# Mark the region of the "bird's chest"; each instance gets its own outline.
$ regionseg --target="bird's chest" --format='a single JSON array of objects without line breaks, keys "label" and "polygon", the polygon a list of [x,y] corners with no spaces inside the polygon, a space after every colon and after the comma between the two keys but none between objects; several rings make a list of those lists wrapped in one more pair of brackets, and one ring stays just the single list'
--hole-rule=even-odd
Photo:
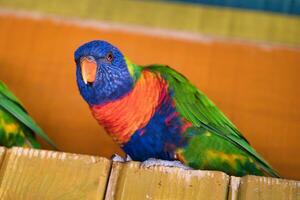
[{"label": "bird's chest", "polygon": [[144,160],[151,157],[166,159],[173,159],[175,149],[185,144],[183,133],[188,124],[180,117],[176,111],[174,102],[168,93],[167,84],[160,78],[149,72],[144,72],[131,92],[122,98],[113,102],[110,102],[104,105],[94,106],[90,107],[92,112],[97,121],[104,127],[109,134],[124,150],[128,154],[135,160]]},{"label": "bird's chest", "polygon": [[156,110],[160,105],[165,96],[166,90],[164,82],[155,75],[149,72],[143,72],[140,78],[136,83],[132,91],[121,98],[117,100],[107,103],[103,105],[97,105],[91,106],[92,113],[96,119],[106,130],[113,138],[117,143],[121,146],[129,141],[132,135],[138,130],[146,126],[149,122]]},{"label": "bird's chest", "polygon": [[156,111],[145,127],[139,129],[133,134],[128,142],[122,146],[123,150],[135,160],[143,161],[149,158],[157,158],[167,160],[174,160],[175,158],[176,150],[180,147],[185,146],[187,142],[184,136],[184,133],[186,129],[190,124],[182,119],[176,111],[173,103],[171,99],[166,97],[160,107]]}]

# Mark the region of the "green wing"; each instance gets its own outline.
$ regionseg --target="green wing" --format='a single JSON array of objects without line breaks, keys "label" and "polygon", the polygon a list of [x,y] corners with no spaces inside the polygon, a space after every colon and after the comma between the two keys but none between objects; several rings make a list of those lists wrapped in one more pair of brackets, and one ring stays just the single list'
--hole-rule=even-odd
[{"label": "green wing", "polygon": [[5,84],[1,81],[0,82],[0,93],[8,99],[15,103],[16,104],[27,113],[27,111],[26,111],[21,103],[17,97],[11,92],[10,91]]},{"label": "green wing", "polygon": [[[24,126],[42,138],[48,143],[56,149],[57,149],[56,145],[53,143],[43,131],[27,113],[26,111],[20,102],[9,90],[4,83],[0,81],[0,108],[5,111],[8,112],[11,116],[15,117],[18,121],[22,123],[22,126]],[[29,136],[28,134],[25,134],[26,138],[33,147],[38,147],[37,142],[35,142],[34,138]]]},{"label": "green wing", "polygon": [[209,131],[214,133],[233,144],[245,152],[250,156],[254,158],[261,168],[267,173],[278,178],[279,176],[265,160],[258,154],[255,151],[248,142],[227,117],[217,108],[213,102],[209,100],[206,96],[187,80],[184,76],[172,69],[166,66],[158,65],[153,65],[145,68],[153,72],[158,73],[168,82],[169,88],[173,96],[178,112],[188,120],[196,127],[203,127]]}]

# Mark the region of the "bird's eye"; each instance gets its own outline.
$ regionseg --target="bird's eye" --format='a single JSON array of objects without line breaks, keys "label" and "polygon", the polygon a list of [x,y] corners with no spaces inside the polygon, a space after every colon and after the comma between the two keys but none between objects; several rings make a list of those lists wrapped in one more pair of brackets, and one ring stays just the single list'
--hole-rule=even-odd
[{"label": "bird's eye", "polygon": [[106,55],[106,59],[108,62],[112,62],[113,60],[113,54],[111,52]]}]

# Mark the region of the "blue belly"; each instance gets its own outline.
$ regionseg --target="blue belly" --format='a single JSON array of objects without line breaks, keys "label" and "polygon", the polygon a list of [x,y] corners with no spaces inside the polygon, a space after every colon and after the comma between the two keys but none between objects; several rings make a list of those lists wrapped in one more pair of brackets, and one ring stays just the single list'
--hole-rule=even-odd
[{"label": "blue belly", "polygon": [[144,128],[137,130],[132,136],[129,142],[128,142],[122,147],[125,152],[134,160],[141,161],[147,160],[149,158],[154,158],[168,160],[174,160],[175,150],[179,147],[185,146],[186,142],[181,132],[183,123],[181,118],[176,111],[172,104],[171,99],[165,99],[159,109],[155,113]]}]

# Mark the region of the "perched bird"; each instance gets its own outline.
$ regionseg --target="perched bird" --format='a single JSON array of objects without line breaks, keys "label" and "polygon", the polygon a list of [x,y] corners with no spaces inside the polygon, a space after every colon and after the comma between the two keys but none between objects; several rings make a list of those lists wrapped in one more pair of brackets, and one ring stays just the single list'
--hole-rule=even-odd
[{"label": "perched bird", "polygon": [[41,129],[28,114],[18,99],[14,95],[7,87],[4,83],[0,81],[0,145],[8,147],[16,146],[36,148],[40,148],[40,145],[36,139],[35,134],[36,134],[42,138],[56,149],[56,146]]},{"label": "perched bird", "polygon": [[95,119],[105,128],[108,133],[133,160],[142,161],[153,158],[171,161],[179,160],[184,164],[195,169],[220,170],[232,175],[241,176],[249,174],[279,177],[275,170],[253,149],[245,138],[225,115],[199,90],[181,74],[168,66],[162,65],[139,66],[129,60],[113,45],[104,41],[96,40],[84,44],[77,49],[74,55],[77,68],[76,70],[77,82],[81,95],[88,104]]}]

